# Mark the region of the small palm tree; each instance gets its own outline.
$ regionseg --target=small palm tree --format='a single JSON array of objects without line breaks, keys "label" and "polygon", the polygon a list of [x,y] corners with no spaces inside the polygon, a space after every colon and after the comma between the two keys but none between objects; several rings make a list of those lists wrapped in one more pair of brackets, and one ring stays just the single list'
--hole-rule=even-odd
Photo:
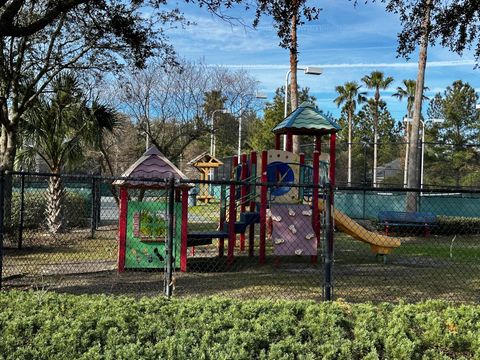
[{"label": "small palm tree", "polygon": [[355,112],[357,104],[360,104],[366,101],[366,92],[359,92],[361,85],[354,81],[352,82],[347,82],[343,85],[337,86],[335,89],[338,94],[338,96],[334,101],[337,106],[344,104],[344,109],[346,110],[348,119],[348,182],[348,186],[351,186],[351,182],[352,156],[351,152],[352,150],[352,122],[353,116]]},{"label": "small palm tree", "polygon": [[50,232],[55,233],[61,232],[64,228],[63,204],[64,198],[64,191],[62,179],[60,175],[65,168],[71,168],[80,163],[83,158],[82,144],[97,144],[105,130],[111,131],[115,125],[112,118],[113,114],[108,114],[105,108],[99,108],[95,101],[92,107],[87,106],[86,98],[81,90],[77,79],[71,73],[57,77],[52,84],[52,90],[50,94],[39,97],[32,109],[26,113],[24,127],[22,131],[24,136],[29,139],[29,144],[19,151],[18,160],[23,162],[32,161],[37,155],[44,160],[53,176],[49,177],[48,186],[48,196],[46,214],[48,228]]},{"label": "small palm tree", "polygon": [[384,90],[388,88],[392,83],[394,81],[393,77],[385,77],[383,72],[379,71],[374,71],[369,75],[367,75],[362,78],[362,81],[368,89],[373,89],[374,91],[373,103],[374,113],[374,117],[373,121],[374,125],[374,153],[373,176],[373,182],[374,186],[377,186],[376,174],[377,170],[377,164],[378,142],[378,125],[379,111],[378,111],[381,98],[380,95],[380,90]]},{"label": "small palm tree", "polygon": [[[406,128],[405,135],[406,149],[404,167],[404,187],[407,187],[408,171],[408,158],[410,150],[410,127],[409,122],[413,115],[413,109],[416,87],[416,81],[412,79],[404,79],[403,82],[404,87],[397,87],[397,92],[392,95],[400,100],[407,99],[407,119],[410,119],[405,123]],[[428,100],[428,96],[422,95],[424,100]],[[424,91],[429,89],[428,87],[424,87]]]}]

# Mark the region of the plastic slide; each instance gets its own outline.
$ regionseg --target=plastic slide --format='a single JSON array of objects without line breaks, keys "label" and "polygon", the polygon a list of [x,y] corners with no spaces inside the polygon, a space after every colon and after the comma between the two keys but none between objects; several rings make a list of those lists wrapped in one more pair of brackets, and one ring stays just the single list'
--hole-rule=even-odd
[{"label": "plastic slide", "polygon": [[[357,240],[364,242],[370,245],[372,250],[375,254],[381,254],[383,255],[388,254],[395,248],[401,246],[401,241],[397,238],[385,236],[367,230],[362,226],[342,212],[333,208],[334,221],[337,228],[341,231],[351,236]],[[323,209],[323,203],[319,202],[319,207],[322,212]]]}]

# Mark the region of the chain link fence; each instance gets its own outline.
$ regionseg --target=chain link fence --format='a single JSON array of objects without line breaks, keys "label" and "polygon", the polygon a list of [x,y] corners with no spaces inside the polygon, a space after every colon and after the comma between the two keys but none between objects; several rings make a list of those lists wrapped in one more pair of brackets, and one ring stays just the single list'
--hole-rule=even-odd
[{"label": "chain link fence", "polygon": [[[117,179],[98,177],[16,173],[1,177],[2,240],[0,251],[2,289],[42,289],[79,294],[90,293],[124,294],[132,296],[167,294],[176,297],[215,295],[240,298],[343,299],[350,301],[419,301],[425,299],[445,299],[463,302],[479,302],[480,294],[480,191],[433,189],[421,191],[396,188],[340,187],[331,192],[328,185],[319,188],[307,182],[272,183],[219,181],[207,182],[193,181],[171,182],[141,179],[128,179],[151,183],[147,189],[129,188],[127,194],[111,184]],[[206,186],[214,197],[207,202],[197,201],[193,188]],[[408,196],[415,198],[413,209]]]}]

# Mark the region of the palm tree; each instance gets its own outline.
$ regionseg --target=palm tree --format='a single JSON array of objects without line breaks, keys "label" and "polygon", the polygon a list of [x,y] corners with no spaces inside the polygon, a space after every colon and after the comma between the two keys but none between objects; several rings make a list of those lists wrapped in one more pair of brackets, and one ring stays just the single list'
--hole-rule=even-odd
[{"label": "palm tree", "polygon": [[[405,161],[404,166],[404,187],[407,187],[408,171],[408,158],[410,150],[410,122],[413,116],[413,108],[415,97],[416,85],[416,81],[412,79],[404,79],[403,82],[404,87],[397,87],[397,92],[392,95],[400,100],[407,99],[407,119],[410,119],[405,123],[406,129],[406,133],[405,137],[406,145]],[[424,100],[428,100],[428,96],[422,95]],[[428,87],[424,87],[424,91],[429,89]]]},{"label": "palm tree", "polygon": [[346,110],[348,119],[348,182],[348,186],[351,186],[351,182],[352,156],[351,152],[352,150],[352,121],[355,111],[357,104],[360,104],[366,101],[366,92],[358,92],[361,87],[357,82],[353,81],[354,82],[347,82],[343,85],[337,86],[335,89],[338,94],[338,96],[334,101],[337,106],[344,104],[344,109]]},{"label": "palm tree", "polygon": [[378,111],[379,106],[381,97],[380,96],[380,90],[384,90],[388,88],[394,80],[392,77],[385,77],[383,72],[379,71],[374,71],[369,75],[367,75],[362,78],[362,81],[368,89],[375,89],[373,100],[374,112],[374,153],[373,176],[373,183],[375,188],[377,185],[377,179],[376,175],[377,169],[377,163],[378,141],[378,120],[379,116]]},{"label": "palm tree", "polygon": [[64,227],[63,214],[64,189],[62,179],[60,175],[65,168],[71,168],[83,160],[82,144],[98,144],[104,131],[112,131],[116,124],[113,113],[108,114],[108,108],[100,106],[94,100],[92,108],[88,107],[85,97],[81,90],[77,79],[71,74],[59,75],[52,83],[52,89],[50,94],[39,97],[31,110],[26,113],[23,133],[29,140],[29,145],[25,146],[19,153],[18,160],[23,162],[32,161],[37,155],[44,160],[53,176],[48,177],[48,196],[46,212],[47,226],[51,233],[57,233],[62,231]]}]

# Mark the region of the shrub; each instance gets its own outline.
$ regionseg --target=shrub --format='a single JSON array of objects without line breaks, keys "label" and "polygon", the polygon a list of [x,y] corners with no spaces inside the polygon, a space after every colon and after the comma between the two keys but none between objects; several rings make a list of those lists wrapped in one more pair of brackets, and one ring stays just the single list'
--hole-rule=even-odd
[{"label": "shrub", "polygon": [[[69,228],[81,227],[88,226],[90,219],[90,198],[88,194],[83,194],[79,192],[65,191],[64,206],[65,225]],[[26,191],[24,195],[24,228],[28,228],[32,229],[43,228],[46,226],[46,211],[48,196],[47,190],[41,189],[42,190]],[[12,195],[12,221],[14,228],[18,226],[20,219],[20,193],[15,191]]]},{"label": "shrub", "polygon": [[480,234],[480,217],[470,217],[448,216],[438,216],[438,225],[433,229],[432,233],[441,235],[460,234]]},{"label": "shrub", "polygon": [[45,292],[0,292],[0,359],[44,359],[61,358],[84,359],[346,359],[465,359],[480,357],[480,306],[462,305],[434,301],[417,304],[381,304],[376,306],[369,304],[322,303],[278,301],[248,301],[216,298],[167,300],[163,298],[149,298],[137,299],[122,297],[63,295]]}]

